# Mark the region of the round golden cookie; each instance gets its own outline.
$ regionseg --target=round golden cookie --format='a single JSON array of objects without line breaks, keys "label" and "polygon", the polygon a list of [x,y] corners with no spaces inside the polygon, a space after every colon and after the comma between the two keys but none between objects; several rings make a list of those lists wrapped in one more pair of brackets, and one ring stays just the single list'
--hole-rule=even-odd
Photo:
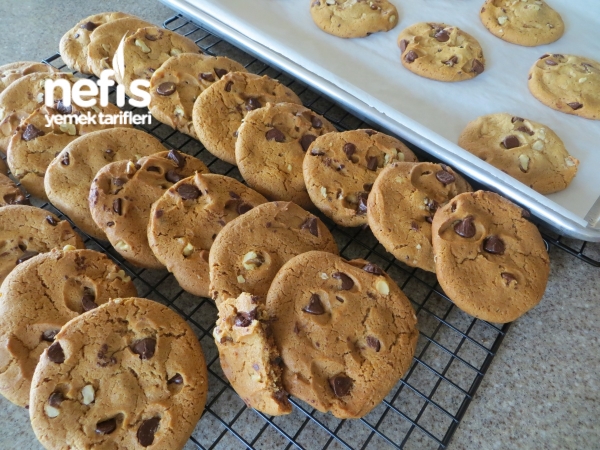
[{"label": "round golden cookie", "polygon": [[107,240],[106,236],[93,220],[89,208],[88,198],[92,181],[100,169],[111,162],[123,160],[131,160],[136,161],[143,157],[164,151],[163,145],[155,138],[146,132],[132,128],[113,128],[87,134],[78,138],[66,146],[49,165],[44,180],[44,187],[49,200],[75,223],[84,232],[98,239]]},{"label": "round golden cookie", "polygon": [[391,164],[382,170],[375,182],[368,198],[367,216],[370,228],[377,240],[396,258],[407,265],[435,273],[434,255],[431,240],[431,224],[436,210],[444,205],[458,194],[471,190],[470,185],[449,166],[427,162],[417,163],[400,162]]},{"label": "round golden cookie", "polygon": [[0,174],[0,207],[11,205],[29,205],[30,201],[14,182],[7,176],[1,173]]},{"label": "round golden cookie", "polygon": [[137,295],[136,289],[130,278],[104,254],[91,250],[80,250],[64,251],[56,249],[39,255],[19,265],[7,276],[0,289],[0,314],[3,320],[0,329],[0,393],[12,402],[20,406],[28,405],[32,377],[40,355],[53,341],[60,328],[71,319],[106,302],[111,298]]},{"label": "round golden cookie", "polygon": [[272,281],[280,268],[289,260],[299,254],[314,250],[322,250],[337,254],[338,250],[333,237],[322,221],[292,202],[271,202],[259,206],[226,225],[213,243],[209,257],[210,275],[210,291],[212,298],[218,302],[231,298],[236,298],[243,292],[259,296],[266,296]]},{"label": "round golden cookie", "polygon": [[140,267],[160,269],[164,267],[156,258],[149,245],[146,231],[153,203],[159,199],[166,190],[182,179],[198,173],[209,173],[208,167],[198,159],[175,150],[171,150],[138,159],[137,163],[127,160],[118,161],[108,164],[98,171],[91,185],[89,199],[89,207],[94,222],[102,229],[117,252],[132,264]]},{"label": "round golden cookie", "polygon": [[266,303],[266,313],[277,320],[272,321],[273,336],[283,359],[283,383],[287,391],[322,412],[330,412],[337,418],[360,418],[367,414],[384,399],[408,369],[412,361],[418,339],[417,318],[409,301],[394,281],[380,268],[364,260],[347,261],[339,256],[324,252],[312,251],[291,259],[277,273],[269,290]]},{"label": "round golden cookie", "polygon": [[204,409],[208,389],[206,365],[201,346],[189,325],[177,314],[167,307],[156,302],[140,298],[117,298],[69,321],[56,336],[53,344],[43,352],[33,377],[29,409],[32,426],[36,436],[46,449],[85,448],[138,449],[183,449]]},{"label": "round golden cookie", "polygon": [[49,73],[58,72],[58,70],[48,64],[30,61],[21,61],[0,66],[0,93],[15,81],[23,77],[32,73],[42,72]]},{"label": "round golden cookie", "polygon": [[286,102],[298,104],[303,104],[298,96],[290,89],[268,76],[259,76],[251,73],[233,72],[226,75],[202,92],[195,102],[193,110],[193,122],[196,133],[199,139],[209,152],[226,162],[235,165],[235,146],[238,130],[248,112],[265,106],[269,103],[277,103]]},{"label": "round golden cookie", "polygon": [[573,55],[551,54],[545,54],[530,68],[528,86],[530,91],[541,103],[555,110],[589,119],[600,120],[600,62],[587,58]]},{"label": "round golden cookie", "polygon": [[90,42],[90,37],[93,31],[102,25],[116,20],[131,16],[128,14],[120,12],[107,12],[93,15],[85,18],[80,21],[61,38],[59,45],[59,49],[62,59],[70,69],[86,74],[93,74],[88,64],[87,58],[88,54],[88,46]]},{"label": "round golden cookie", "polygon": [[342,132],[326,134],[316,139],[308,151],[303,163],[303,175],[310,198],[317,208],[339,225],[353,227],[367,224],[367,198],[375,180],[383,168],[394,161],[417,162],[416,158],[412,151],[396,138],[368,129]]},{"label": "round golden cookie", "polygon": [[498,113],[480,117],[468,124],[459,137],[458,144],[470,152],[542,194],[550,194],[567,188],[577,173],[579,161],[568,153],[561,139],[549,128],[542,124],[505,113]]},{"label": "round golden cookie", "polygon": [[480,12],[480,18],[486,28],[497,37],[511,43],[524,46],[535,46],[549,44],[559,39],[564,34],[564,24],[560,15],[543,0],[486,0]]},{"label": "round golden cookie", "polygon": [[496,323],[512,322],[537,305],[543,296],[549,275],[549,258],[542,238],[537,227],[523,216],[530,216],[516,205],[495,193],[479,191],[460,194],[435,213],[432,226],[432,239],[438,281],[449,298],[463,311],[480,319]]},{"label": "round golden cookie", "polygon": [[398,22],[398,12],[395,6],[387,0],[372,0],[368,1],[346,0],[311,0],[310,12],[314,23],[322,30],[333,35],[344,38],[356,38],[368,36],[374,33],[388,31],[394,28]]},{"label": "round golden cookie", "polygon": [[149,90],[151,97],[149,109],[153,116],[158,120],[185,134],[197,138],[193,125],[192,114],[194,103],[198,97],[204,90],[229,72],[247,72],[243,65],[226,57],[212,57],[204,55],[191,53],[185,53],[168,58],[152,76]]},{"label": "round golden cookie", "polygon": [[238,131],[235,156],[239,171],[249,185],[271,200],[291,201],[306,209],[313,207],[305,185],[302,170],[303,160],[308,149],[317,137],[337,130],[327,119],[300,105],[289,103],[270,104],[248,113]]},{"label": "round golden cookie", "polygon": [[453,82],[471,79],[483,72],[485,67],[485,61],[482,48],[474,37],[456,27],[441,23],[429,23],[421,22],[413,25],[403,30],[398,37],[397,43],[401,50],[401,61],[404,67],[418,75],[438,81]]},{"label": "round golden cookie", "polygon": [[170,188],[153,204],[147,230],[149,244],[156,257],[175,277],[183,289],[197,296],[209,297],[209,252],[217,236],[226,224],[242,215],[248,214],[254,207],[267,201],[263,196],[232,178],[216,174],[199,174],[185,179]]}]

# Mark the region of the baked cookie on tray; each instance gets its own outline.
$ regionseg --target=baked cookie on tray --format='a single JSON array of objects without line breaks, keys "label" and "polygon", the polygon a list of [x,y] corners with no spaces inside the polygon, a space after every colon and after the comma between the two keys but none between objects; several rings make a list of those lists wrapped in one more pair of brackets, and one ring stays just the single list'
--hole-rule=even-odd
[{"label": "baked cookie on tray", "polygon": [[0,93],[13,82],[23,77],[32,73],[43,72],[47,73],[58,72],[58,70],[48,64],[30,61],[21,61],[0,66]]},{"label": "baked cookie on tray", "polygon": [[450,299],[463,311],[480,319],[496,323],[504,323],[513,321],[537,305],[544,294],[550,267],[548,254],[538,228],[525,218],[524,210],[497,194],[490,192],[479,191],[472,193],[464,193],[457,196],[435,214],[432,226],[432,237],[438,281]]},{"label": "baked cookie on tray", "polygon": [[573,55],[551,54],[545,54],[530,68],[528,86],[530,91],[541,103],[555,110],[589,119],[600,120],[600,62],[587,58]]},{"label": "baked cookie on tray", "polygon": [[48,449],[78,448],[151,449],[183,449],[204,409],[207,393],[207,371],[202,349],[192,329],[177,313],[159,303],[141,298],[119,298],[110,301],[69,321],[54,338],[54,343],[43,352],[33,377],[29,408],[32,427],[38,439]]},{"label": "baked cookie on tray", "polygon": [[111,298],[137,295],[137,290],[129,277],[104,254],[91,250],[80,250],[64,251],[55,249],[50,252],[38,255],[20,264],[7,276],[0,289],[0,313],[3,322],[0,328],[0,393],[12,402],[20,406],[28,405],[32,377],[40,355],[51,344],[63,325],[73,318],[106,302]]},{"label": "baked cookie on tray", "polygon": [[333,35],[344,38],[356,38],[368,36],[373,33],[389,31],[398,24],[398,12],[395,6],[387,0],[372,0],[368,1],[346,0],[310,0],[310,10],[313,21],[322,30]]},{"label": "baked cookie on tray", "polygon": [[149,245],[146,232],[152,206],[173,184],[196,173],[209,173],[208,167],[198,159],[175,150],[171,150],[141,158],[135,163],[129,160],[116,161],[105,166],[98,171],[91,185],[89,197],[89,208],[93,219],[97,226],[102,229],[117,252],[134,265],[141,267],[159,269],[164,267],[156,258]]},{"label": "baked cookie on tray", "polygon": [[[233,178],[216,174],[198,174],[182,180],[170,188],[153,204],[147,229],[149,244],[156,257],[175,277],[183,289],[197,296],[209,297],[209,252],[216,238],[226,224],[242,215],[246,215],[255,207],[267,201],[263,196]],[[231,249],[236,248],[241,244],[236,242]]]},{"label": "baked cookie on tray", "polygon": [[226,57],[212,57],[204,55],[191,53],[184,53],[170,58],[157,69],[152,76],[149,90],[151,97],[149,109],[153,116],[158,120],[185,134],[189,135],[197,139],[192,120],[192,114],[194,103],[200,94],[207,88],[229,72],[247,72],[243,65]]},{"label": "baked cookie on tray", "polygon": [[216,237],[209,255],[210,277],[210,295],[218,303],[229,298],[236,298],[244,292],[262,297],[266,296],[272,281],[280,268],[289,260],[299,254],[313,250],[322,250],[337,254],[337,246],[331,233],[320,219],[291,202],[271,202],[259,206],[226,225]]},{"label": "baked cookie on tray", "polygon": [[330,412],[337,418],[359,418],[364,416],[380,403],[409,368],[415,351],[418,335],[416,315],[409,301],[397,285],[382,269],[364,260],[348,261],[331,253],[312,251],[292,258],[277,273],[269,290],[266,302],[266,312],[272,318],[273,336],[283,359],[283,384],[287,391],[322,412]]},{"label": "baked cookie on tray", "polygon": [[270,319],[264,311],[264,299],[243,292],[238,298],[231,298],[218,303],[219,316],[213,334],[219,352],[221,368],[234,389],[248,406],[270,415],[280,415],[289,414],[292,410],[292,406],[287,397],[287,392],[283,389],[282,376],[282,361],[272,335]]},{"label": "baked cookie on tray", "polygon": [[396,138],[368,129],[364,129],[335,133],[329,133],[317,138],[308,150],[303,162],[303,174],[309,196],[317,208],[339,225],[353,227],[367,224],[367,198],[375,180],[383,168],[392,162],[417,162],[416,158],[412,151]]},{"label": "baked cookie on tray", "polygon": [[367,217],[370,228],[377,240],[396,258],[407,265],[435,273],[434,255],[431,240],[431,225],[435,212],[458,194],[472,190],[470,185],[448,165],[425,162],[419,163],[397,162],[385,167],[378,176],[368,197]]},{"label": "baked cookie on tray", "polygon": [[457,27],[441,23],[431,23],[421,22],[413,25],[403,30],[398,37],[398,45],[401,51],[401,61],[404,67],[417,75],[439,81],[452,82],[471,79],[484,72],[485,66],[485,61],[482,48],[475,38]]},{"label": "baked cookie on tray", "polygon": [[535,46],[549,44],[559,39],[564,34],[564,24],[560,15],[543,0],[486,0],[480,12],[480,18],[486,28],[497,37],[511,43],[524,46]]},{"label": "baked cookie on tray", "polygon": [[458,145],[542,194],[550,194],[567,188],[577,173],[579,161],[568,153],[561,139],[549,128],[542,124],[506,113],[498,113],[480,117],[469,123],[460,135]]},{"label": "baked cookie on tray", "polygon": [[289,103],[270,104],[248,113],[239,129],[236,144],[236,161],[241,174],[249,185],[271,200],[291,201],[306,209],[313,207],[305,185],[302,170],[303,160],[308,149],[317,137],[336,130],[334,126],[323,117],[300,105]]},{"label": "baked cookie on tray", "polygon": [[14,182],[7,176],[0,173],[0,207],[11,205],[29,205],[30,201]]},{"label": "baked cookie on tray", "polygon": [[239,128],[245,116],[251,111],[265,106],[269,103],[277,103],[286,102],[302,105],[301,100],[292,90],[267,76],[261,76],[249,73],[233,72],[224,76],[201,93],[194,104],[193,113],[193,122],[196,134],[208,151],[217,157],[231,164],[236,164],[235,157],[235,144]]}]

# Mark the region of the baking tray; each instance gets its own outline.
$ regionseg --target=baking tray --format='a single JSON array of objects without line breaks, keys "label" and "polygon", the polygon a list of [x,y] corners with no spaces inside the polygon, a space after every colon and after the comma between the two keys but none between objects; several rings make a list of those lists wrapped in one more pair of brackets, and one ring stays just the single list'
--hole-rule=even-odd
[{"label": "baking tray", "polygon": [[[431,123],[424,124],[405,115],[407,110],[395,110],[370,95],[375,86],[387,83],[391,77],[404,77],[408,72],[400,66],[398,50],[393,42],[401,29],[411,24],[402,19],[420,8],[437,9],[435,18],[421,17],[421,20],[454,20],[455,24],[476,34],[488,55],[489,72],[469,82],[453,84],[453,89],[461,90],[470,102],[469,88],[485,81],[484,77],[503,70],[500,58],[507,50],[529,52],[527,67],[545,51],[578,52],[580,45],[561,48],[573,42],[573,33],[577,36],[594,25],[593,17],[600,14],[600,9],[594,6],[594,0],[583,0],[560,4],[562,9],[573,9],[575,14],[562,16],[567,22],[567,35],[554,46],[539,47],[533,50],[506,43],[492,36],[479,22],[477,15],[482,0],[468,0],[456,5],[440,0],[430,0],[419,4],[395,2],[400,11],[401,24],[389,33],[373,35],[365,40],[343,40],[327,35],[316,28],[310,19],[308,1],[275,2],[271,0],[159,0],[214,33],[308,84],[370,124],[376,124],[386,131],[414,144],[436,159],[446,162],[486,187],[499,192],[528,209],[551,228],[561,234],[588,241],[600,241],[600,198],[591,205],[600,193],[593,167],[598,157],[594,142],[600,139],[600,123],[555,112],[542,105],[528,93],[524,81],[514,80],[512,100],[526,116],[534,118],[558,131],[574,154],[582,159],[580,173],[568,190],[548,197],[537,193],[460,148],[454,143],[461,129],[454,130],[456,136],[449,138],[432,131],[435,125]],[[340,68],[345,66],[337,61],[337,72],[322,67],[323,55],[336,59],[332,49],[345,51],[344,56],[351,58],[352,51],[371,52],[376,61],[383,39],[387,40],[385,50],[394,56],[396,74],[380,76],[381,69],[361,66],[360,70],[368,72],[360,89],[340,76]],[[414,101],[444,97],[440,82],[413,78],[414,92],[403,91],[399,93]],[[321,56],[314,61],[292,46],[279,43],[275,36],[284,39],[286,35],[312,40],[314,51]],[[507,77],[503,74],[504,84],[484,92],[478,88],[476,97],[484,97],[482,102],[493,104],[495,91],[506,87]],[[468,6],[472,18],[457,18],[452,9],[464,9]],[[468,108],[459,105],[448,110],[447,119]],[[599,42],[588,42],[588,57],[600,48]],[[586,136],[585,145],[573,149],[573,144],[582,136]],[[498,112],[498,108],[485,106],[485,113]],[[575,206],[582,197],[587,198],[584,206]],[[259,29],[259,24],[273,26],[270,30]],[[224,22],[235,19],[235,27]],[[461,123],[461,128],[478,114]],[[426,89],[428,96],[420,95]],[[349,63],[348,71],[354,70]],[[589,35],[582,40],[589,41]],[[436,123],[445,122],[443,118]]]}]

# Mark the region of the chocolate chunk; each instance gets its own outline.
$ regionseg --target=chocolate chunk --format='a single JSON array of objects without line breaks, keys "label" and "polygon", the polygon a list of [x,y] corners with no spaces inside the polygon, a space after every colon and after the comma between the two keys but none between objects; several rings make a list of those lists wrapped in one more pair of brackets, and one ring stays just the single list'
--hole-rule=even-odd
[{"label": "chocolate chunk", "polygon": [[337,298],[335,299],[342,303],[344,303],[344,299],[339,296],[334,297]]},{"label": "chocolate chunk", "polygon": [[215,68],[214,70],[216,74],[219,78],[221,78],[227,74],[229,72],[225,69]]},{"label": "chocolate chunk", "polygon": [[156,340],[153,338],[144,338],[132,344],[130,348],[134,353],[139,355],[141,360],[146,360],[152,358],[155,352],[156,344]]},{"label": "chocolate chunk", "polygon": [[443,65],[444,64],[451,67],[458,63],[458,57],[455,55],[445,61],[443,61]]},{"label": "chocolate chunk", "polygon": [[82,307],[85,312],[89,311],[98,307],[98,306],[95,302],[95,296],[92,290],[88,288],[86,288],[85,287],[83,296],[81,301],[82,303]]},{"label": "chocolate chunk", "polygon": [[352,155],[356,152],[356,146],[352,143],[347,143],[343,146],[343,150],[347,157],[351,160]]},{"label": "chocolate chunk", "polygon": [[63,156],[61,162],[62,165],[68,166],[70,163],[70,156],[68,152],[66,152]]},{"label": "chocolate chunk", "polygon": [[370,129],[365,129],[365,134],[369,135],[367,136],[372,136],[378,133],[377,132],[377,131]]},{"label": "chocolate chunk", "polygon": [[110,221],[105,224],[109,227],[111,227],[115,225],[115,222],[114,221]]},{"label": "chocolate chunk", "polygon": [[256,98],[250,97],[246,102],[246,110],[251,111],[262,107],[262,105],[260,101]]},{"label": "chocolate chunk", "polygon": [[254,207],[250,204],[245,202],[240,202],[237,207],[236,210],[238,214],[238,215],[242,215],[251,210]]},{"label": "chocolate chunk", "polygon": [[16,264],[19,264],[28,260],[39,254],[39,252],[33,251],[29,251],[27,250],[17,259]]},{"label": "chocolate chunk", "polygon": [[484,241],[483,247],[485,251],[489,253],[502,255],[505,251],[505,244],[503,240],[495,235],[487,237]]},{"label": "chocolate chunk", "polygon": [[310,154],[313,156],[321,156],[325,154],[322,150],[315,148],[313,148]]},{"label": "chocolate chunk", "polygon": [[44,135],[45,133],[41,130],[36,127],[32,124],[28,124],[22,134],[21,139],[25,141],[30,141]]},{"label": "chocolate chunk", "polygon": [[364,192],[360,192],[358,195],[357,214],[358,215],[363,215],[367,213],[367,209],[368,193]]},{"label": "chocolate chunk", "polygon": [[415,221],[411,221],[411,230],[415,231],[419,231],[419,227],[417,223]]},{"label": "chocolate chunk", "polygon": [[343,397],[348,395],[353,385],[352,379],[344,375],[338,375],[328,380],[334,393],[338,397]]},{"label": "chocolate chunk", "polygon": [[318,229],[318,225],[317,218],[313,217],[309,217],[301,224],[300,229],[304,229],[308,230],[311,234],[317,237],[319,236]]},{"label": "chocolate chunk", "polygon": [[28,205],[30,204],[29,199],[28,199],[24,196],[21,194],[9,193],[11,194],[5,194],[3,198],[4,202],[9,205]]},{"label": "chocolate chunk", "polygon": [[444,186],[446,186],[454,182],[455,182],[455,177],[449,172],[445,170],[441,170],[436,173],[436,179],[441,182]]},{"label": "chocolate chunk", "polygon": [[265,136],[268,141],[272,141],[274,140],[276,142],[281,143],[285,141],[285,136],[283,132],[276,128],[271,129],[265,133]]},{"label": "chocolate chunk", "polygon": [[47,330],[42,333],[41,340],[49,342],[53,342],[60,329],[55,329],[53,330]]},{"label": "chocolate chunk", "polygon": [[545,58],[551,55],[548,54],[545,54],[543,55],[539,58],[540,60]]},{"label": "chocolate chunk", "polygon": [[513,281],[517,281],[516,277],[510,273],[506,272],[502,272],[504,273],[501,273],[501,277],[505,280],[507,287]]},{"label": "chocolate chunk", "polygon": [[184,178],[174,169],[171,169],[167,171],[165,175],[165,179],[169,182],[174,184],[180,181],[180,180]]},{"label": "chocolate chunk", "polygon": [[381,345],[380,341],[376,338],[372,336],[367,336],[366,341],[367,345],[371,348],[375,350],[375,352],[379,352],[381,347]]},{"label": "chocolate chunk", "polygon": [[58,364],[62,364],[65,360],[65,355],[63,350],[59,342],[55,342],[47,348],[47,356],[49,359],[51,361]]},{"label": "chocolate chunk", "polygon": [[113,200],[113,211],[120,216],[121,214],[122,216],[122,199],[120,198],[116,198],[118,199]]},{"label": "chocolate chunk", "polygon": [[64,400],[64,397],[62,393],[58,392],[53,392],[50,396],[48,400],[48,404],[57,409]]},{"label": "chocolate chunk", "polygon": [[177,372],[174,376],[167,381],[167,384],[174,384],[179,385],[183,383],[183,377],[178,373]]},{"label": "chocolate chunk", "polygon": [[115,431],[117,426],[116,419],[112,418],[101,422],[96,423],[96,433],[105,435],[110,434]]},{"label": "chocolate chunk", "polygon": [[212,82],[216,81],[215,80],[215,76],[210,72],[200,73],[199,78],[200,78],[207,81]]},{"label": "chocolate chunk", "polygon": [[52,226],[57,226],[58,222],[53,216],[49,215],[47,216],[46,217],[46,221]]},{"label": "chocolate chunk", "polygon": [[530,129],[524,125],[519,127],[515,130],[523,132],[531,136],[534,135],[534,132]]},{"label": "chocolate chunk", "polygon": [[194,185],[190,184],[182,184],[177,187],[177,191],[181,198],[185,200],[191,200],[199,198],[201,194],[200,190]]},{"label": "chocolate chunk", "polygon": [[161,31],[159,35],[145,34],[145,38],[150,41],[156,41],[162,37],[162,33]]},{"label": "chocolate chunk", "polygon": [[309,134],[304,134],[300,140],[300,143],[303,150],[305,152],[309,149],[310,145],[315,141],[317,137],[315,135]]},{"label": "chocolate chunk", "polygon": [[158,429],[160,421],[160,417],[155,417],[143,421],[138,430],[136,435],[139,443],[144,447],[147,447],[153,444],[154,436]]},{"label": "chocolate chunk", "polygon": [[515,148],[520,146],[521,144],[517,136],[513,135],[507,135],[502,142],[503,146],[507,149],[510,149]]},{"label": "chocolate chunk", "polygon": [[80,26],[81,29],[84,29],[88,31],[92,31],[99,26],[90,21],[88,21]]},{"label": "chocolate chunk", "polygon": [[112,182],[115,186],[120,187],[124,185],[128,180],[125,178],[116,177],[111,179]]},{"label": "chocolate chunk", "polygon": [[316,116],[312,116],[311,120],[311,124],[313,128],[318,129],[322,128],[323,124],[322,120],[318,117]]},{"label": "chocolate chunk", "polygon": [[578,102],[571,102],[566,104],[574,110],[577,110],[583,107],[583,104],[582,104]]},{"label": "chocolate chunk", "polygon": [[404,39],[400,41],[400,45],[401,53],[404,53],[409,43],[406,39]]},{"label": "chocolate chunk", "polygon": [[364,185],[363,183],[363,188],[366,192],[370,192],[372,190],[373,184],[374,183],[365,183]]},{"label": "chocolate chunk", "polygon": [[171,82],[162,82],[156,89],[156,93],[162,96],[169,96],[173,94],[176,90],[176,86],[175,83]]},{"label": "chocolate chunk", "polygon": [[405,57],[404,58],[406,62],[411,63],[413,63],[419,56],[415,51],[411,50],[405,55]]},{"label": "chocolate chunk", "polygon": [[72,112],[72,107],[71,105],[67,106],[64,104],[62,99],[61,99],[56,102],[55,108],[59,114],[71,114]]},{"label": "chocolate chunk", "polygon": [[107,358],[108,345],[107,344],[103,344],[100,350],[97,354],[98,362],[97,361],[98,366],[103,367],[105,367],[111,364],[115,364],[116,362],[116,358],[114,357]]},{"label": "chocolate chunk", "polygon": [[478,75],[484,72],[484,65],[478,59],[474,59],[473,62],[472,66],[471,71],[477,74]]},{"label": "chocolate chunk", "polygon": [[430,216],[425,216],[425,221],[431,224],[433,220],[434,219]]},{"label": "chocolate chunk", "polygon": [[547,65],[552,66],[556,66],[558,63],[551,59],[546,59],[545,62]]},{"label": "chocolate chunk", "polygon": [[384,271],[378,266],[372,263],[367,263],[363,268],[364,271],[372,274],[379,275],[384,275]]},{"label": "chocolate chunk", "polygon": [[228,81],[224,88],[224,89],[226,92],[230,92],[231,90],[232,84],[233,86],[233,81]]},{"label": "chocolate chunk", "polygon": [[310,298],[307,306],[303,308],[303,311],[309,314],[316,315],[321,315],[325,313],[325,309],[322,303],[319,295],[313,293]]},{"label": "chocolate chunk", "polygon": [[440,42],[446,42],[449,40],[450,36],[450,35],[446,30],[442,29],[441,29],[435,33],[434,36],[435,39]]},{"label": "chocolate chunk", "polygon": [[519,122],[523,122],[524,120],[523,118],[516,116],[514,116],[513,118],[512,116],[511,123]]},{"label": "chocolate chunk", "polygon": [[352,289],[354,285],[354,281],[346,274],[341,272],[337,272],[332,274],[332,278],[336,279],[341,281],[341,285],[340,289],[343,290],[348,290]]},{"label": "chocolate chunk", "polygon": [[521,216],[526,219],[531,217],[531,213],[527,210],[523,209],[521,212]]},{"label": "chocolate chunk", "polygon": [[476,233],[476,228],[474,224],[474,219],[472,216],[468,216],[454,225],[454,229],[455,233],[462,237],[467,238],[472,238]]},{"label": "chocolate chunk", "polygon": [[251,311],[247,313],[245,312],[238,312],[236,315],[234,322],[235,326],[242,327],[244,328],[249,326],[253,320],[257,319],[257,310],[256,308]]},{"label": "chocolate chunk", "polygon": [[171,160],[176,164],[178,168],[182,168],[185,166],[186,162],[185,158],[178,151],[174,149],[171,149],[167,155],[167,158]]},{"label": "chocolate chunk", "polygon": [[231,192],[230,190],[229,195],[232,199],[235,199],[240,200],[241,199],[240,195],[239,195],[236,193],[232,191]]},{"label": "chocolate chunk", "polygon": [[378,160],[376,156],[370,156],[372,157],[367,157],[367,169],[372,171],[376,171],[378,166]]}]

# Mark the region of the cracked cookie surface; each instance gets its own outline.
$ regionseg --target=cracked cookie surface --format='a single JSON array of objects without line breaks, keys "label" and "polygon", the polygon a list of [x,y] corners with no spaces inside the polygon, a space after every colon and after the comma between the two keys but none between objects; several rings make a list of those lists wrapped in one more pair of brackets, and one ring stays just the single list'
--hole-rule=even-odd
[{"label": "cracked cookie surface", "polygon": [[53,341],[60,328],[71,319],[106,302],[111,298],[137,296],[137,291],[130,278],[104,254],[91,250],[80,250],[64,251],[55,249],[50,252],[38,255],[20,264],[7,276],[0,289],[0,313],[2,320],[0,331],[0,393],[14,403],[23,407],[29,404],[31,380],[40,355]]},{"label": "cracked cookie surface", "polygon": [[458,145],[542,194],[550,194],[567,188],[577,173],[579,161],[568,153],[561,139],[548,127],[540,123],[505,113],[498,113],[480,117],[468,124],[459,137]]},{"label": "cracked cookie surface", "polygon": [[419,268],[435,273],[434,255],[431,240],[431,224],[436,210],[441,207],[458,194],[471,190],[470,185],[450,167],[445,165],[424,162],[422,163],[394,163],[383,169],[377,178],[369,195],[367,213],[370,228],[379,242],[400,261],[410,266]]},{"label": "cracked cookie surface", "polygon": [[197,338],[188,324],[176,313],[159,303],[139,298],[124,298],[112,300],[69,321],[56,336],[53,344],[43,352],[33,377],[29,411],[33,430],[40,441],[47,449],[79,448],[182,449],[194,428],[204,408],[207,392],[207,373],[203,353]]},{"label": "cracked cookie surface", "polygon": [[9,177],[0,173],[0,207],[11,205],[29,205],[30,203],[23,192],[19,188]]},{"label": "cracked cookie surface", "polygon": [[416,315],[409,301],[394,281],[380,268],[364,260],[347,261],[330,253],[314,251],[302,254],[288,261],[277,274],[268,292],[266,310],[272,320],[273,336],[283,359],[283,382],[287,391],[322,412],[330,412],[337,418],[361,418],[379,404],[405,373],[412,361],[418,336]]},{"label": "cracked cookie surface", "polygon": [[445,292],[460,309],[477,318],[496,323],[504,323],[513,321],[537,305],[543,296],[548,279],[550,263],[544,242],[537,227],[526,219],[529,213],[495,193],[482,191],[464,193],[457,196],[435,214],[432,226],[432,237],[438,280]]},{"label": "cracked cookie surface", "polygon": [[0,93],[11,84],[21,78],[32,73],[43,72],[49,73],[58,72],[58,70],[48,64],[30,61],[21,61],[0,66]]}]

